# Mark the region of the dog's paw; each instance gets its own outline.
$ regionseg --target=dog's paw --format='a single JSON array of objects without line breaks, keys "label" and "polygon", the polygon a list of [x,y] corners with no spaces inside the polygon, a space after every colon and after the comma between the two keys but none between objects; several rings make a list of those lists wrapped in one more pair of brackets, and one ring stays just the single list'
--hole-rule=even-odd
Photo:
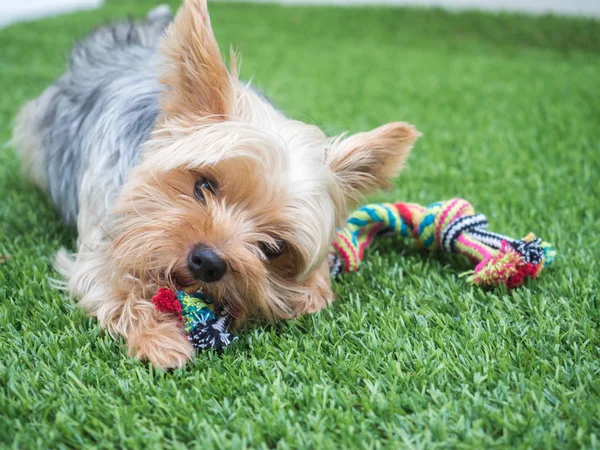
[{"label": "dog's paw", "polygon": [[149,361],[155,367],[164,370],[183,367],[193,356],[193,348],[177,323],[171,322],[164,322],[155,325],[151,328],[143,330],[131,338],[128,343],[130,354],[141,360]]},{"label": "dog's paw", "polygon": [[334,299],[334,295],[331,289],[324,290],[322,289],[316,289],[309,294],[307,301],[305,305],[304,313],[313,314],[329,306],[333,303]]},{"label": "dog's paw", "polygon": [[334,300],[334,294],[331,288],[330,278],[328,264],[326,263],[317,271],[316,271],[308,281],[307,286],[309,289],[305,301],[298,305],[296,312],[297,315],[306,314],[313,314],[329,306]]}]

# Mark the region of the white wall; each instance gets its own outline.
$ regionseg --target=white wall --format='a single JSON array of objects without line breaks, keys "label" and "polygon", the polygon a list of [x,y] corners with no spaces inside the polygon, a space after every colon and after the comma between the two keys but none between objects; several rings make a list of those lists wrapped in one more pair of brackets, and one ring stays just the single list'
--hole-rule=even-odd
[{"label": "white wall", "polygon": [[[286,4],[324,4],[347,5],[399,5],[422,6],[436,6],[454,10],[467,9],[476,9],[488,11],[513,11],[537,14],[552,13],[564,15],[576,15],[596,17],[600,17],[600,0],[255,0],[262,2],[270,2]],[[0,0],[0,27],[19,21],[28,20],[84,9],[92,9],[101,5],[104,0]],[[165,0],[155,0],[157,5]]]},{"label": "white wall", "polygon": [[487,11],[508,11],[523,12],[533,14],[540,14],[551,13],[563,15],[575,15],[600,17],[600,0],[261,0],[265,1],[272,1],[287,4],[310,4],[365,5],[369,4],[390,5],[435,6],[453,10],[470,9],[475,9]]},{"label": "white wall", "polygon": [[104,0],[0,0],[0,27],[5,26],[11,23],[26,20],[32,20],[43,17],[50,16],[82,9],[91,9],[100,6]]}]

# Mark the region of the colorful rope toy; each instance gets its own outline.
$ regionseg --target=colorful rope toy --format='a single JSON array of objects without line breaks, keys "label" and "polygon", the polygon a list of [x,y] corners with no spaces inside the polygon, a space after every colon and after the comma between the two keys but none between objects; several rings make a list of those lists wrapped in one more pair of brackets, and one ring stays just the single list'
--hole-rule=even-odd
[{"label": "colorful rope toy", "polygon": [[212,306],[213,300],[201,293],[197,293],[190,295],[181,291],[177,291],[167,288],[160,288],[152,300],[157,310],[175,315],[179,318],[184,332],[194,347],[202,350],[213,349],[221,351],[231,343],[235,338],[228,330],[234,317],[225,310],[217,317]]},{"label": "colorful rope toy", "polygon": [[330,267],[333,273],[357,271],[364,256],[364,250],[381,234],[396,234],[407,237],[412,236],[419,247],[429,250],[437,250],[465,255],[476,264],[474,270],[468,273],[467,280],[471,283],[490,287],[504,285],[510,288],[520,287],[525,278],[536,278],[544,266],[552,262],[555,254],[552,246],[531,234],[519,240],[486,230],[489,223],[483,214],[475,214],[473,207],[466,200],[458,198],[443,202],[434,203],[426,207],[412,203],[378,204],[370,204],[362,207],[353,212],[346,222],[346,227],[337,231],[332,246],[334,250],[330,256]]},{"label": "colorful rope toy", "polygon": [[[331,275],[357,271],[364,256],[365,251],[376,238],[395,234],[406,237],[413,237],[419,247],[429,250],[438,250],[467,256],[475,265],[474,269],[466,273],[468,283],[486,287],[505,286],[510,289],[520,287],[527,278],[536,278],[545,266],[553,262],[555,254],[552,246],[531,233],[521,239],[515,239],[487,230],[488,223],[484,214],[476,214],[472,206],[465,200],[456,198],[443,202],[434,203],[426,207],[409,203],[381,203],[365,205],[353,212],[347,220],[344,228],[338,229],[333,240],[329,257]],[[189,295],[162,287],[153,299],[156,308],[179,316],[185,332],[194,346],[202,350],[213,348],[219,351],[231,343],[234,338],[227,330],[233,318],[226,310],[217,317],[210,307],[212,301],[201,294]]]}]

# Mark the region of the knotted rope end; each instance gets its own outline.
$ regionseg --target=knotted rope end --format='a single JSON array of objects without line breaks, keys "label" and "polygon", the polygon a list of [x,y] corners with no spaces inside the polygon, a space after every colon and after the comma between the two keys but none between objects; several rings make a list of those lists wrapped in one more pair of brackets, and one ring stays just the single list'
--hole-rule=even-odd
[{"label": "knotted rope end", "polygon": [[480,262],[473,271],[467,273],[467,281],[472,284],[493,287],[503,285],[510,289],[519,287],[529,278],[536,279],[545,265],[552,263],[555,253],[550,243],[543,242],[532,233],[520,240],[511,242],[503,241],[501,247],[495,255]]}]

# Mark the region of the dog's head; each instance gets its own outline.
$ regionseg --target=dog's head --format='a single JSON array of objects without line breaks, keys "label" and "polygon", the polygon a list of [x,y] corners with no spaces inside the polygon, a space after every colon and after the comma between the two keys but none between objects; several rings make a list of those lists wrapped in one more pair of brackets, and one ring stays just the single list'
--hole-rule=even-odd
[{"label": "dog's head", "polygon": [[118,277],[150,287],[165,284],[191,290],[201,289],[219,301],[228,301],[241,318],[250,315],[269,319],[290,317],[301,308],[309,294],[308,279],[325,261],[335,228],[344,219],[348,200],[386,184],[400,169],[419,133],[406,123],[392,123],[371,131],[348,137],[327,138],[318,127],[287,119],[258,94],[229,73],[222,59],[211,28],[204,0],[187,0],[164,39],[162,50],[166,64],[163,80],[165,87],[161,105],[161,115],[151,139],[146,143],[140,164],[132,173],[121,195],[116,212],[116,238],[111,250]]}]

